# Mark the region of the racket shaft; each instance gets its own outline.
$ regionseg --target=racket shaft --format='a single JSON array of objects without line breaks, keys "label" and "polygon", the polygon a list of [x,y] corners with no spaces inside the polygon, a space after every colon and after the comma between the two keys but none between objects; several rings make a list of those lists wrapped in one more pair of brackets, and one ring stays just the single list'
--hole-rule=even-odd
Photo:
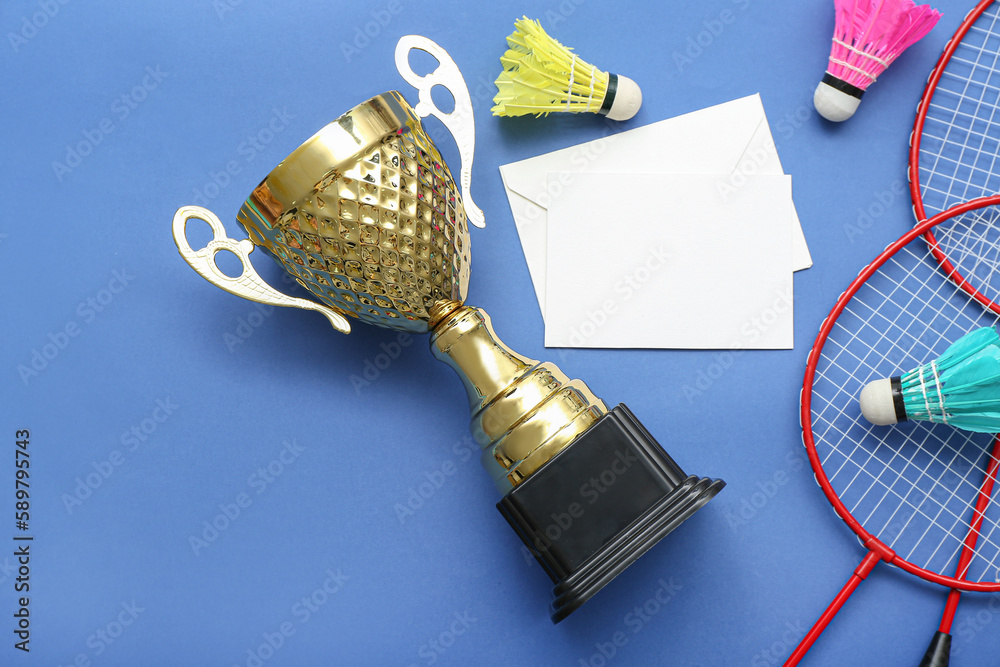
[{"label": "racket shaft", "polygon": [[[984,479],[970,523],[970,529],[965,540],[956,570],[955,577],[959,579],[965,579],[977,544],[986,510],[992,495],[1000,463],[1000,435],[994,439]],[[940,634],[949,634],[961,595],[960,591],[951,588],[938,632]]]},{"label": "racket shaft", "polygon": [[855,570],[843,587],[824,612],[805,636],[784,664],[784,667],[793,667],[799,663],[860,584],[879,560],[880,556],[874,551],[870,551]]}]

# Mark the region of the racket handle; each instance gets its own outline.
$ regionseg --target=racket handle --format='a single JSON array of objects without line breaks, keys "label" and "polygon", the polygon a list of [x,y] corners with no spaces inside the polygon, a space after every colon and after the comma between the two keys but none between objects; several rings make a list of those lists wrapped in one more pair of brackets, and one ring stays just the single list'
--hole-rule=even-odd
[{"label": "racket handle", "polygon": [[947,667],[950,661],[951,635],[937,630],[921,662],[919,667]]}]

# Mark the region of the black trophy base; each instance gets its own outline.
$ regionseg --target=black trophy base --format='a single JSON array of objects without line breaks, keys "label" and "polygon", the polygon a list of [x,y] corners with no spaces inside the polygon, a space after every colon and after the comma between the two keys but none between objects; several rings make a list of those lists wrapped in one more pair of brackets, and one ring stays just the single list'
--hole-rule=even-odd
[{"label": "black trophy base", "polygon": [[551,614],[553,624],[563,620],[650,548],[701,508],[725,486],[725,481],[686,475],[623,403],[600,418],[589,430],[505,496],[496,506],[555,583]]}]

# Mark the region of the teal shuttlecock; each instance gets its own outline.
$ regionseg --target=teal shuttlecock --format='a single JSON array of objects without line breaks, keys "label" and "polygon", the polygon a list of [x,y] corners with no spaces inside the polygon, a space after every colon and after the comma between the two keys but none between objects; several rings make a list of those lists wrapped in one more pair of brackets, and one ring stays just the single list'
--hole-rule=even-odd
[{"label": "teal shuttlecock", "polygon": [[860,409],[867,420],[876,425],[887,425],[908,420],[921,420],[947,424],[963,430],[985,433],[1000,433],[1000,336],[991,326],[970,332],[951,345],[938,359],[899,376],[877,380],[865,386],[860,395]]}]

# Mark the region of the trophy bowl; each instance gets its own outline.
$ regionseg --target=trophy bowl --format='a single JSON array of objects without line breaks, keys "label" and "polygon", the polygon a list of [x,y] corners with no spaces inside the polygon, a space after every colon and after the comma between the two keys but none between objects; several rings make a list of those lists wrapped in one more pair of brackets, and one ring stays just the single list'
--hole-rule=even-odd
[{"label": "trophy bowl", "polygon": [[[474,140],[471,100],[459,70],[445,51],[425,37],[406,36],[396,46],[396,65],[405,79],[419,89],[420,101],[414,108],[397,92],[386,92],[358,105],[308,139],[268,174],[246,200],[236,217],[249,238],[238,241],[227,238],[219,218],[201,207],[181,207],[173,220],[173,235],[183,258],[201,275],[219,287],[255,302],[317,310],[340,332],[351,332],[350,318],[392,330],[430,334],[431,353],[456,371],[468,394],[472,435],[482,450],[481,461],[502,497],[496,506],[553,581],[552,621],[562,620],[713,497],[725,482],[686,474],[623,404],[610,408],[580,380],[567,377],[554,363],[537,361],[514,352],[497,337],[486,311],[465,304],[470,276],[470,222],[482,227],[483,216],[469,194]],[[248,256],[258,246],[309,292],[312,299],[290,297],[268,286],[255,271]],[[463,161],[458,184],[420,121],[423,116],[436,115],[454,135]],[[215,237],[197,252],[188,243],[185,226],[191,218],[207,221]],[[409,68],[408,53],[416,47],[438,59],[438,69],[419,77]],[[215,254],[226,249],[238,256],[244,268],[240,276],[229,277],[216,266]],[[434,85],[445,85],[455,98],[455,110],[444,115],[429,97]]]},{"label": "trophy bowl", "polygon": [[261,247],[319,301],[346,315],[377,326],[414,333],[428,333],[432,305],[442,300],[465,301],[470,275],[470,240],[466,215],[456,182],[412,108],[398,92],[387,92],[362,103],[316,133],[276,167],[250,195],[237,216],[255,246]]}]

